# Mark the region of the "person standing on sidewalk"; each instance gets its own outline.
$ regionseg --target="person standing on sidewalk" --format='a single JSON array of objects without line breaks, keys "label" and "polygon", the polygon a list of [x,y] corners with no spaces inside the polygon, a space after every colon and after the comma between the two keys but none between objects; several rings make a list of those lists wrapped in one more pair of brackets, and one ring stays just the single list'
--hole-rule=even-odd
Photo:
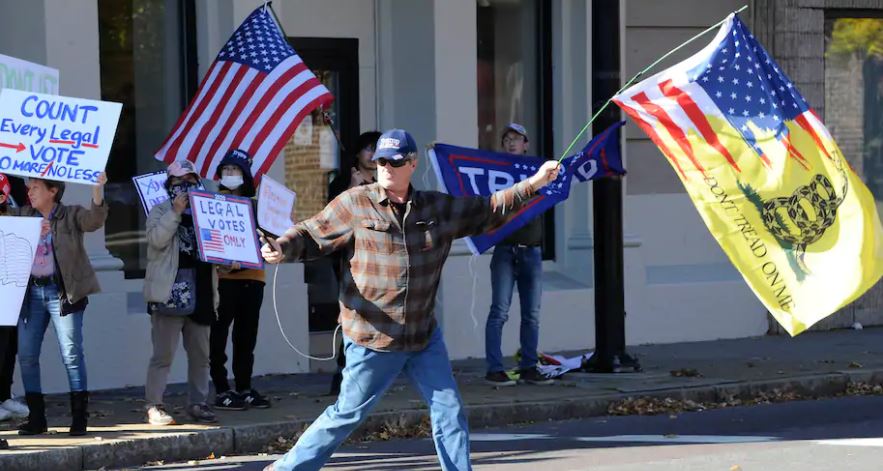
[{"label": "person standing on sidewalk", "polygon": [[101,172],[93,189],[91,207],[87,208],[78,205],[66,206],[61,202],[65,189],[64,182],[31,178],[27,183],[30,206],[8,209],[11,215],[43,218],[42,228],[18,325],[18,354],[26,401],[29,410],[28,421],[19,428],[19,435],[35,435],[47,432],[47,425],[40,373],[40,353],[46,330],[51,321],[58,340],[69,383],[72,421],[69,432],[72,436],[84,436],[87,431],[88,387],[83,345],[83,321],[89,295],[100,292],[100,286],[84,246],[84,233],[96,231],[104,225],[108,212],[102,191],[108,178]]},{"label": "person standing on sidewalk", "polygon": [[[17,349],[17,326],[0,326],[0,401],[0,421],[6,421],[18,416],[20,409],[24,407],[16,403],[11,397],[11,388],[14,365]],[[11,187],[6,175],[0,174],[0,216],[7,216]],[[9,448],[8,442],[4,439],[0,439],[0,450]],[[13,404],[18,406],[13,409],[7,408],[7,404]],[[23,416],[27,416],[27,411],[25,411]]]},{"label": "person standing on sidewalk", "polygon": [[147,406],[147,421],[152,425],[170,425],[176,422],[164,407],[164,395],[171,365],[182,335],[188,363],[189,404],[187,408],[188,415],[198,422],[216,423],[216,417],[207,404],[209,389],[210,326],[217,319],[216,310],[218,302],[217,286],[218,282],[215,266],[201,261],[199,257],[192,215],[189,205],[189,192],[200,187],[200,179],[191,162],[182,159],[168,166],[165,186],[171,198],[151,208],[146,223],[146,233],[148,245],[146,274],[144,282],[144,294],[151,320],[152,356],[149,362],[145,391]]},{"label": "person standing on sidewalk", "polygon": [[[343,171],[331,183],[329,189],[329,202],[348,189],[376,182],[377,164],[373,160],[377,141],[382,134],[377,131],[369,131],[361,134],[358,139],[357,146],[358,151],[354,157],[353,164],[349,171]],[[336,357],[337,370],[333,376],[329,395],[335,396],[339,394],[342,380],[342,372],[345,365],[345,353],[342,339]],[[334,269],[338,284],[342,282],[342,277],[341,273],[342,267],[341,253],[337,252],[332,255],[334,262]]]},{"label": "person standing on sidewalk", "polygon": [[[234,263],[231,270],[219,269],[219,294],[218,319],[212,323],[210,337],[210,375],[216,391],[215,408],[226,410],[244,410],[248,408],[270,408],[269,400],[252,388],[251,380],[254,363],[254,351],[257,341],[260,313],[264,294],[265,280],[264,269],[241,269],[238,263]],[[220,181],[220,193],[254,198],[256,193],[251,167],[251,159],[244,150],[230,150],[217,167],[216,174]],[[226,347],[232,324],[232,367],[236,390],[231,390],[228,379]]]},{"label": "person standing on sidewalk", "polygon": [[[538,357],[539,320],[542,290],[542,255],[541,251],[543,218],[538,216],[495,246],[490,266],[491,270],[492,302],[485,329],[487,375],[486,382],[494,386],[511,386],[517,383],[506,374],[501,349],[503,327],[508,318],[514,288],[517,284],[521,311],[520,338],[521,354],[519,364],[519,382],[541,385],[551,384],[552,380],[543,376],[537,369]],[[510,123],[504,130],[501,140],[503,151],[517,155],[526,155],[529,148],[527,131],[521,124]]]},{"label": "person standing on sidewalk", "polygon": [[410,134],[400,128],[385,132],[378,141],[374,159],[378,164],[378,183],[355,187],[341,194],[317,215],[295,225],[277,240],[268,239],[261,252],[268,263],[280,263],[285,259],[304,261],[343,250],[343,285],[340,290],[341,319],[347,359],[339,398],[308,428],[289,452],[265,469],[279,471],[318,471],[335,450],[361,423],[401,372],[405,372],[429,405],[435,448],[443,470],[470,470],[468,426],[442,334],[434,316],[435,298],[443,267],[454,239],[483,233],[502,225],[540,189],[556,178],[560,167],[554,160],[546,163],[530,178],[489,197],[454,197],[438,192],[415,190],[409,183],[417,167],[417,146]]}]

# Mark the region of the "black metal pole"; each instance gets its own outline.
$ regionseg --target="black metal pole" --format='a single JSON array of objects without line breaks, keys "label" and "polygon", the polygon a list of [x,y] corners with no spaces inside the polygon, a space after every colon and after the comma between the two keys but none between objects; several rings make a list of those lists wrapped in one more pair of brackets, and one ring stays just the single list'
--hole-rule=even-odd
[{"label": "black metal pole", "polygon": [[[611,373],[641,371],[637,360],[626,354],[625,327],[622,197],[622,182],[620,178],[606,178],[593,181],[593,204],[595,283],[595,335],[596,347],[593,356],[583,367],[585,371]],[[620,20],[618,0],[597,0],[590,3],[592,10],[592,91],[593,113],[620,89]],[[600,131],[620,120],[620,110],[614,106],[610,106],[593,122],[593,130]]]}]

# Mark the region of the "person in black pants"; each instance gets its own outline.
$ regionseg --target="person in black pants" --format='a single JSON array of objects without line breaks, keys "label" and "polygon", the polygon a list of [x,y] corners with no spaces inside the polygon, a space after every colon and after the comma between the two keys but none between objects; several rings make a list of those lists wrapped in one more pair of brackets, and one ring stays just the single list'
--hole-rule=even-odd
[{"label": "person in black pants", "polygon": [[[218,319],[212,324],[210,338],[210,374],[216,391],[215,408],[226,410],[243,410],[247,408],[269,408],[271,402],[254,389],[251,384],[260,313],[265,285],[264,270],[242,269],[235,263],[231,270],[219,272],[219,296]],[[218,166],[215,175],[220,178],[221,193],[253,198],[256,192],[251,169],[251,159],[244,150],[230,150]],[[236,390],[231,390],[228,379],[226,347],[232,324],[232,367]]]}]

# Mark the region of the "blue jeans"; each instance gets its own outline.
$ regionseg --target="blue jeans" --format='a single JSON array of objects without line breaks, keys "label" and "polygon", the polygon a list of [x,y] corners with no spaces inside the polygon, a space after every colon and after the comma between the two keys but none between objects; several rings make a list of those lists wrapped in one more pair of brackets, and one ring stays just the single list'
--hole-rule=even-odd
[{"label": "blue jeans", "polygon": [[519,368],[524,369],[535,367],[538,362],[539,319],[542,291],[542,259],[540,247],[520,247],[509,245],[496,245],[491,262],[492,303],[486,323],[485,335],[487,371],[491,373],[505,371],[501,349],[503,327],[508,319],[514,288],[517,282],[521,311],[520,337],[521,353]]},{"label": "blue jeans", "polygon": [[23,385],[26,393],[42,393],[39,361],[44,335],[51,319],[58,340],[63,363],[67,372],[71,392],[87,391],[87,383],[86,368],[83,349],[83,311],[75,312],[61,317],[61,303],[57,286],[51,284],[43,287],[31,286],[22,308],[22,313],[18,325],[19,344],[18,349],[19,360]]},{"label": "blue jeans", "polygon": [[402,371],[406,373],[429,405],[433,439],[442,469],[446,471],[460,471],[471,470],[468,425],[464,414],[462,401],[452,374],[451,366],[441,331],[437,328],[431,336],[429,343],[424,350],[415,352],[378,352],[356,344],[349,337],[344,337],[346,361],[340,393],[336,403],[328,407],[303,434],[292,449],[274,464],[276,471],[300,471],[319,470],[337,448],[363,421]]}]

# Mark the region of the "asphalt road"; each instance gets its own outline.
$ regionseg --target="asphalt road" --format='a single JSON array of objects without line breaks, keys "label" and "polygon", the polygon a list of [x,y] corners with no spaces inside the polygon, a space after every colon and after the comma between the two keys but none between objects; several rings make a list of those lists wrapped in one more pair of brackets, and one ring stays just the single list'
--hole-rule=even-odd
[{"label": "asphalt road", "polygon": [[[681,471],[826,470],[883,470],[883,397],[873,396],[794,402],[687,413],[677,415],[608,417],[472,431],[472,457],[475,470],[514,470]],[[362,443],[341,448],[324,469],[339,471],[418,471],[439,469],[432,444],[428,439]],[[149,469],[175,470],[192,469],[216,471],[238,469],[260,471],[274,456],[240,456],[190,464],[173,464]]]}]

